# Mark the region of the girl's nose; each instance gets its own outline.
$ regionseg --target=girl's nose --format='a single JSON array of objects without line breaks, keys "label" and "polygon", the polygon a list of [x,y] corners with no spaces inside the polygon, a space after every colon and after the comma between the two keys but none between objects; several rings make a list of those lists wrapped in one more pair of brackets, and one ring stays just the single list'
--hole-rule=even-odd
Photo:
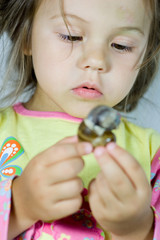
[{"label": "girl's nose", "polygon": [[79,68],[81,68],[83,70],[91,70],[96,71],[100,73],[104,73],[108,71],[109,69],[109,59],[106,59],[106,57],[105,50],[96,49],[92,50],[90,48],[90,51],[84,52],[80,59],[79,58],[78,64]]}]

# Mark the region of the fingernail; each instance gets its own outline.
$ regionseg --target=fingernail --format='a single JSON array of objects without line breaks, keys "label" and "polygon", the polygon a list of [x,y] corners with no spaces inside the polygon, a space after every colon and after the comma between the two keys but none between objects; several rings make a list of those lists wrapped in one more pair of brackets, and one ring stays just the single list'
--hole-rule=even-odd
[{"label": "fingernail", "polygon": [[103,147],[97,147],[94,152],[95,154],[95,156],[100,157],[102,154],[103,156],[104,151],[105,153],[105,148]]},{"label": "fingernail", "polygon": [[85,150],[86,154],[88,154],[92,152],[93,148],[91,144],[89,143],[85,143]]},{"label": "fingernail", "polygon": [[78,140],[78,137],[76,136],[72,136],[71,139],[74,140]]},{"label": "fingernail", "polygon": [[108,143],[106,147],[107,150],[111,151],[116,148],[116,143],[114,142],[110,142],[112,143]]}]

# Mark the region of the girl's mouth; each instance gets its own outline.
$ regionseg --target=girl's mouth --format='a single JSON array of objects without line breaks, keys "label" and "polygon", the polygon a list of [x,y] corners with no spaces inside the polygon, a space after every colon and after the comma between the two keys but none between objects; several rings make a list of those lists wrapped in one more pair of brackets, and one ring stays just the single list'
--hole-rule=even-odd
[{"label": "girl's mouth", "polygon": [[94,99],[99,98],[103,95],[102,94],[99,89],[95,86],[96,87],[92,86],[83,85],[78,87],[77,87],[72,90],[74,94],[82,98],[87,99]]}]

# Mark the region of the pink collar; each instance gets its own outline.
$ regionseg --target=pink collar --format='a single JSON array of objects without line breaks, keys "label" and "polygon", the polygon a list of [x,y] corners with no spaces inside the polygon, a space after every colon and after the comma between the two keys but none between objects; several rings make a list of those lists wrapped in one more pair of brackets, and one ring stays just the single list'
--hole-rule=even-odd
[{"label": "pink collar", "polygon": [[62,112],[48,112],[36,111],[32,111],[25,108],[22,103],[18,103],[14,105],[13,108],[15,112],[21,115],[30,117],[45,118],[56,118],[68,120],[76,122],[81,122],[82,120],[81,118],[77,118],[70,115],[66,113]]}]

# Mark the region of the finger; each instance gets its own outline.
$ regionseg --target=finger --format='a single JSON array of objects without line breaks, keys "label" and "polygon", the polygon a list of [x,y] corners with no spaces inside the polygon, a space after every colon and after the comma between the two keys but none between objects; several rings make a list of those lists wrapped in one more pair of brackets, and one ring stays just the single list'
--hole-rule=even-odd
[{"label": "finger", "polygon": [[104,207],[108,204],[104,203],[103,199],[100,198],[100,196],[97,191],[96,180],[97,179],[95,179],[91,181],[88,188],[88,198],[91,209],[96,209],[94,208],[98,205],[96,204],[101,204],[102,207]]},{"label": "finger", "polygon": [[109,216],[110,220],[112,220],[112,213],[114,213],[117,208],[117,199],[112,195],[114,194],[108,194],[108,196],[106,200],[105,205],[101,197],[98,193],[98,189],[96,185],[96,181],[92,181],[89,187],[89,195],[88,197],[91,210],[94,216],[96,216],[97,220],[100,219],[105,215],[106,220]]},{"label": "finger", "polygon": [[[101,202],[101,203],[103,206],[111,209],[113,205],[115,206],[116,201],[117,203],[117,198],[115,196],[112,192],[106,180],[101,171],[101,173],[98,174],[97,178],[90,183],[89,188],[89,195],[95,197],[97,197],[93,195],[98,195],[98,197]],[[99,181],[100,183],[102,185],[99,185]],[[101,179],[100,181],[98,180]],[[102,186],[103,184],[103,188]]]},{"label": "finger", "polygon": [[53,214],[53,219],[56,220],[61,219],[70,215],[73,214],[79,210],[82,204],[82,196],[80,195],[75,198],[64,200],[60,201],[55,204],[54,205],[52,210]]},{"label": "finger", "polygon": [[57,144],[51,147],[43,152],[39,155],[42,159],[43,162],[45,166],[49,166],[58,162],[71,158],[82,156],[91,153],[93,148],[91,144],[86,142],[79,142],[77,143],[65,143]]},{"label": "finger", "polygon": [[45,167],[45,172],[46,176],[45,180],[47,184],[51,185],[53,184],[62,182],[67,181],[76,177],[83,168],[84,166],[84,162],[82,158],[71,158],[73,159],[69,159],[59,162],[55,163],[55,164],[50,166],[46,168]]},{"label": "finger", "polygon": [[106,148],[108,153],[113,157],[126,174],[130,179],[135,187],[136,189],[140,189],[140,185],[143,188],[148,187],[148,181],[145,173],[141,166],[135,158],[129,153],[125,150],[114,143],[110,143]]},{"label": "finger", "polygon": [[69,181],[64,182],[53,185],[50,187],[50,191],[54,202],[58,202],[64,200],[75,198],[80,195],[83,190],[83,184],[81,179],[77,177],[78,178],[73,179]]},{"label": "finger", "polygon": [[114,195],[118,200],[122,201],[126,200],[126,198],[134,194],[135,193],[135,189],[132,183],[126,174],[123,170],[114,159],[110,156],[105,148],[98,147],[100,148],[96,148],[94,152],[102,170],[103,176],[101,173],[97,179],[97,184],[99,187],[99,194],[105,199],[107,199],[108,191],[106,187],[107,185]]}]

